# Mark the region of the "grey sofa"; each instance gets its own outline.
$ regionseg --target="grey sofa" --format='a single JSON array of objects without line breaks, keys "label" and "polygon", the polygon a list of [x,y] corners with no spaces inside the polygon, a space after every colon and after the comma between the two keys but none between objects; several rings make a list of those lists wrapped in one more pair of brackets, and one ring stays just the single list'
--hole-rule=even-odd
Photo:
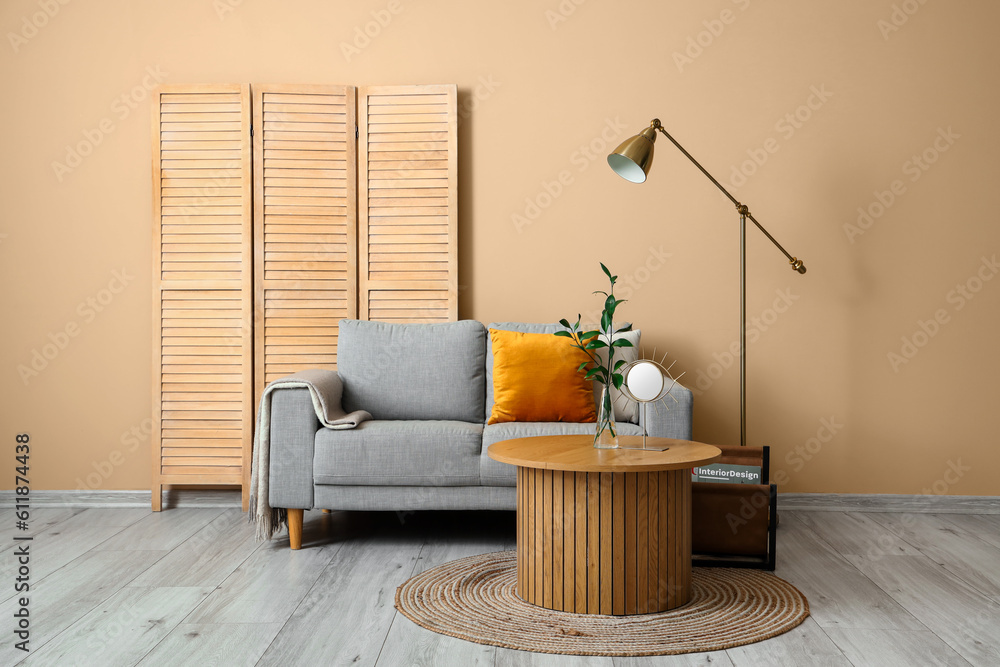
[{"label": "grey sofa", "polygon": [[[487,446],[506,439],[539,435],[594,433],[594,423],[537,422],[486,424],[493,405],[492,354],[486,326],[473,320],[436,324],[405,324],[344,320],[339,323],[338,372],[343,388],[342,405],[346,411],[365,409],[374,417],[351,430],[333,430],[320,427],[307,388],[275,389],[271,402],[269,500],[271,507],[288,509],[292,549],[300,548],[302,509],[364,510],[515,510],[515,467],[488,458]],[[668,409],[647,410],[648,435],[684,439],[691,438],[692,395],[688,389],[676,384]],[[556,324],[499,323],[488,327],[532,333],[553,333],[561,328]],[[642,430],[639,423],[619,423],[621,435],[640,435]]]}]

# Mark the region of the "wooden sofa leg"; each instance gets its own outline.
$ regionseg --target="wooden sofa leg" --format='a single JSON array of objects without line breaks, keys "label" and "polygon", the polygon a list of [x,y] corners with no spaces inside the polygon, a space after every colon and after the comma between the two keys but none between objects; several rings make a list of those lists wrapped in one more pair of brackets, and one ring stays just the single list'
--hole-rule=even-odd
[{"label": "wooden sofa leg", "polygon": [[291,550],[297,550],[301,549],[302,541],[303,509],[287,509],[287,522]]},{"label": "wooden sofa leg", "polygon": [[332,512],[332,510],[328,509],[323,509],[322,512],[326,514],[328,514]]}]

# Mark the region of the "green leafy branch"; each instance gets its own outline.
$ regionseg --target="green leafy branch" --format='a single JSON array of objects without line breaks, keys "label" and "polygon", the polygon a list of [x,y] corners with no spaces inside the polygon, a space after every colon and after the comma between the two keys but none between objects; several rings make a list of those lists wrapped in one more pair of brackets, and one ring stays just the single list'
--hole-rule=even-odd
[{"label": "green leafy branch", "polygon": [[[610,281],[610,292],[597,291],[593,294],[602,294],[605,298],[599,330],[581,331],[582,316],[578,314],[576,322],[571,324],[567,319],[559,320],[560,325],[564,327],[565,331],[558,331],[555,335],[570,338],[573,342],[573,346],[581,350],[588,356],[589,360],[581,363],[577,372],[586,371],[585,378],[598,381],[607,387],[621,388],[624,379],[619,370],[626,364],[625,360],[615,361],[614,357],[616,348],[632,347],[632,343],[624,338],[614,339],[615,334],[631,331],[632,327],[628,324],[616,330],[614,328],[614,317],[617,307],[626,301],[615,297],[614,288],[617,279],[602,262],[601,268]],[[605,414],[611,415],[611,404],[610,391],[605,391],[604,396],[604,406]],[[603,348],[608,348],[608,361],[606,367],[595,351]]]}]

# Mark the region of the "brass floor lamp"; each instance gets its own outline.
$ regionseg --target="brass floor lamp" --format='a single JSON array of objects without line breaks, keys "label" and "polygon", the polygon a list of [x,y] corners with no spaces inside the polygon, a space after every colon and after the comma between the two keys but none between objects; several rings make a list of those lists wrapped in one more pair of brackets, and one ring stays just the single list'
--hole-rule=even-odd
[{"label": "brass floor lamp", "polygon": [[790,255],[778,242],[753,216],[747,207],[736,199],[696,160],[663,128],[659,119],[653,119],[650,126],[637,135],[626,140],[612,153],[608,156],[608,163],[614,171],[627,180],[634,183],[644,183],[652,164],[657,130],[665,136],[709,179],[732,201],[740,215],[740,271],[740,402],[741,408],[740,429],[740,446],[746,446],[746,326],[746,219],[751,220],[762,233],[785,255],[794,270],[801,274],[807,273],[803,261]]}]

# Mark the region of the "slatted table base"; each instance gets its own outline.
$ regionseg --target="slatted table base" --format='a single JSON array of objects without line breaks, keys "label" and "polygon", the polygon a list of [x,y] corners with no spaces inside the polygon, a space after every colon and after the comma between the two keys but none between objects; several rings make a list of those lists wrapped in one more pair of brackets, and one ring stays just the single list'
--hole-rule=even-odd
[{"label": "slatted table base", "polygon": [[517,490],[517,594],[526,601],[548,609],[591,614],[628,615],[662,612],[689,602],[691,585],[691,485],[689,469],[630,473],[560,471],[518,467]]}]

